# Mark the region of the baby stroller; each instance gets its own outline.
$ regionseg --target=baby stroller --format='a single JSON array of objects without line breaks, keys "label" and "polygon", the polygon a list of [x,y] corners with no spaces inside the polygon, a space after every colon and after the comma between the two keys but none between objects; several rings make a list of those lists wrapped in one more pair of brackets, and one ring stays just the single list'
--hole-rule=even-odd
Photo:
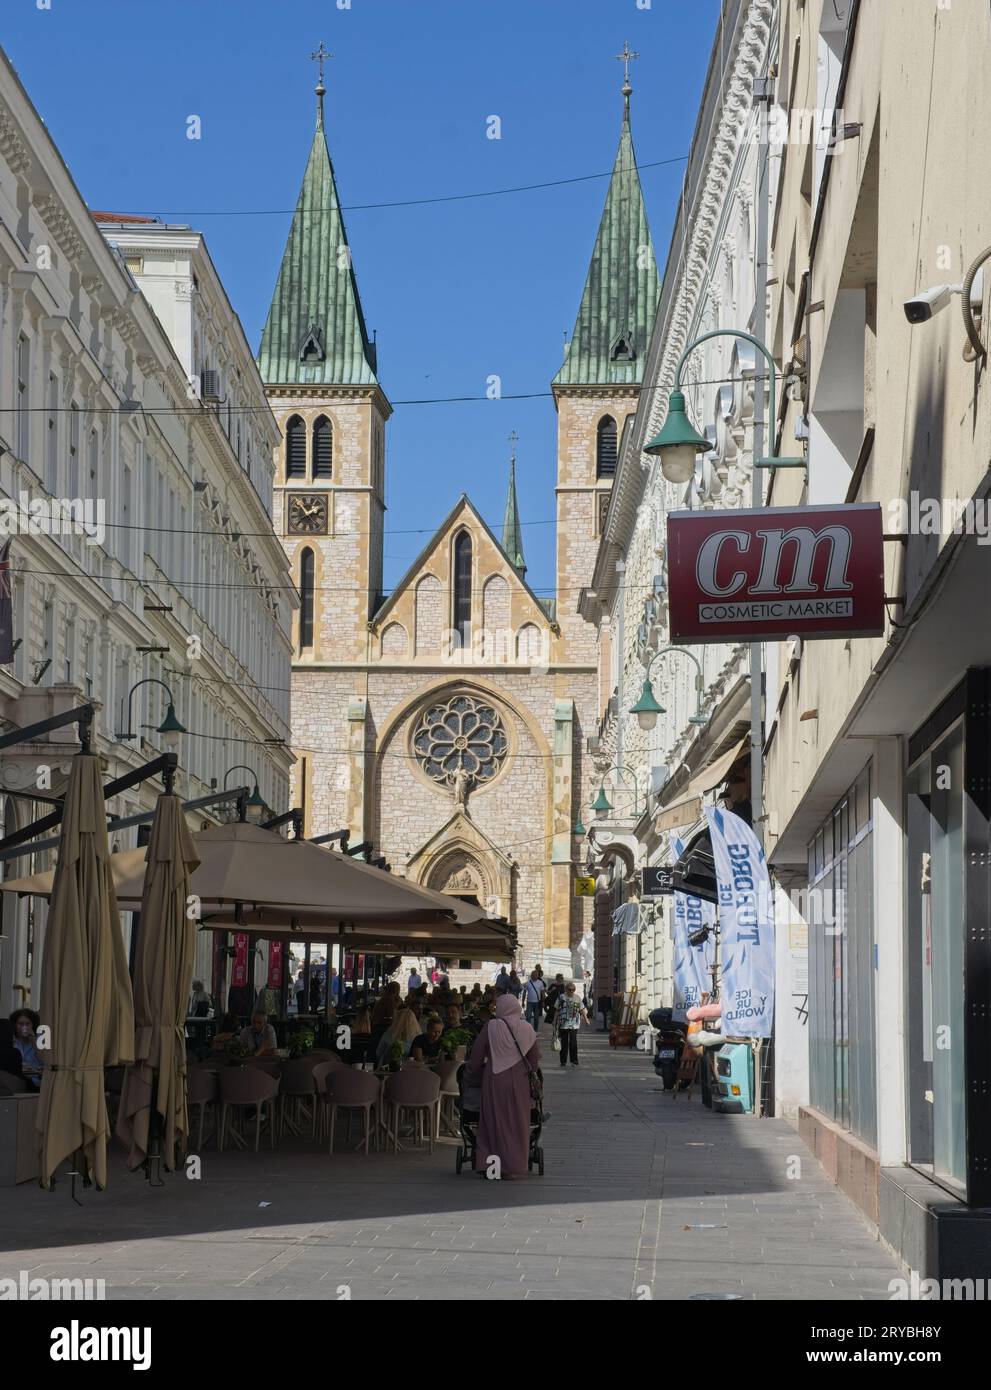
[{"label": "baby stroller", "polygon": [[[480,1089],[466,1085],[466,1067],[463,1063],[456,1072],[459,1094],[455,1104],[458,1114],[461,1143],[456,1153],[456,1172],[460,1174],[464,1166],[474,1169],[477,1137],[477,1128],[480,1117],[481,1095]],[[544,1153],[540,1144],[543,1116],[539,1108],[532,1106],[530,1114],[528,1161],[528,1170],[532,1171],[536,1164],[539,1175],[544,1175]]]}]

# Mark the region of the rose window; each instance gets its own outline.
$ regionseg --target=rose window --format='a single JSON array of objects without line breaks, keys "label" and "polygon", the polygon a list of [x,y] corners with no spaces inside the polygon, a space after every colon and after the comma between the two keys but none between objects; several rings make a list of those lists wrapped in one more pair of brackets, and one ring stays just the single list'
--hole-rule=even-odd
[{"label": "rose window", "polygon": [[445,702],[430,705],[422,715],[413,738],[413,749],[421,767],[432,780],[452,786],[459,784],[477,785],[490,781],[503,765],[508,748],[508,740],[502,720],[492,704],[468,695],[459,695]]}]

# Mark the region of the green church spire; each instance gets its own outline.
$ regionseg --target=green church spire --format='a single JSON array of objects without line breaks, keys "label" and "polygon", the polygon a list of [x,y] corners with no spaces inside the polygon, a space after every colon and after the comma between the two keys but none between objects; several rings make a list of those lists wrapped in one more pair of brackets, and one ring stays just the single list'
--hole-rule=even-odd
[{"label": "green church spire", "polygon": [[526,569],[524,557],[516,487],[515,472],[516,458],[515,445],[518,437],[514,430],[510,437],[512,448],[510,463],[509,485],[503,525],[502,540],[503,548],[514,568],[522,578]]},{"label": "green church spire", "polygon": [[266,384],[377,385],[375,350],[368,338],[324,128],[323,101],[323,59],[329,57],[322,46],[312,57],[320,62],[315,132],[258,354],[259,370]]},{"label": "green church spire", "polygon": [[620,57],[626,61],[627,72],[623,87],[624,107],[619,146],[574,330],[562,365],[553,382],[554,386],[639,384],[642,380],[645,354],[659,298],[658,273],[633,146],[630,122],[628,61],[637,55],[625,51]]}]

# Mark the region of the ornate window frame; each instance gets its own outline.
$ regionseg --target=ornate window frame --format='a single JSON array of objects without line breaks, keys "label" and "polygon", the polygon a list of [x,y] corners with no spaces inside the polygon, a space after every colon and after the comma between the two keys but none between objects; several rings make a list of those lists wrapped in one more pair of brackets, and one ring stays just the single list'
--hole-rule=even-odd
[{"label": "ornate window frame", "polygon": [[438,793],[453,795],[454,784],[433,778],[421,763],[421,755],[415,747],[415,740],[427,711],[434,706],[450,706],[456,699],[463,698],[490,706],[495,712],[506,740],[506,749],[493,776],[483,781],[475,781],[470,787],[469,796],[486,791],[501,780],[516,760],[518,741],[515,717],[503,702],[486,691],[470,686],[454,685],[432,693],[431,697],[421,700],[409,714],[405,736],[405,742],[411,768],[418,780]]}]

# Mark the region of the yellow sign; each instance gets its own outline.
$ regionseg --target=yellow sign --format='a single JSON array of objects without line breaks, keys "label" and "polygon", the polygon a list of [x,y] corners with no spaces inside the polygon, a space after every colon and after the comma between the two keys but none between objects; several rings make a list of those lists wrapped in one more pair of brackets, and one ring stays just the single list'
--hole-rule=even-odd
[{"label": "yellow sign", "polygon": [[579,876],[574,881],[574,895],[577,897],[590,896],[594,896],[595,892],[595,885],[596,881],[594,877]]}]

